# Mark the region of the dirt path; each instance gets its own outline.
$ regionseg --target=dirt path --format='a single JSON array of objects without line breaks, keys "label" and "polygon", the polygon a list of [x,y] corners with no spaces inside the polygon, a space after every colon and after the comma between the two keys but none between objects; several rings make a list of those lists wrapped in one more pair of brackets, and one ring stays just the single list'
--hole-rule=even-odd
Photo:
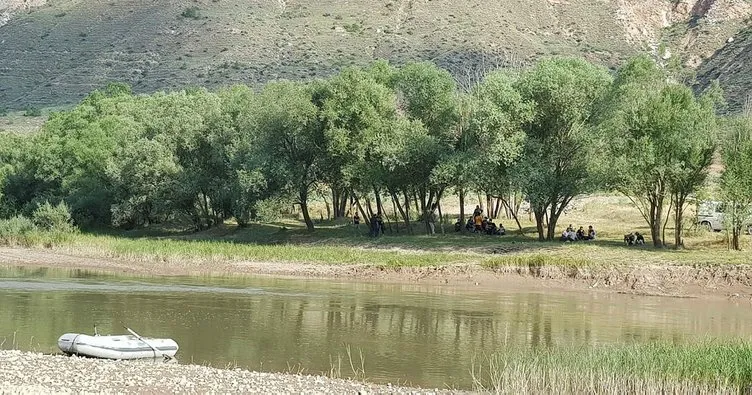
[{"label": "dirt path", "polygon": [[611,292],[679,297],[724,298],[742,298],[752,300],[752,265],[722,265],[711,267],[695,267],[687,265],[605,265],[594,268],[581,268],[552,266],[528,267],[508,266],[498,269],[490,269],[470,264],[429,267],[388,268],[371,265],[335,265],[302,263],[239,261],[214,259],[198,260],[145,258],[141,259],[122,259],[82,249],[61,248],[57,249],[32,249],[0,247],[0,265],[68,269],[80,269],[128,275],[165,276],[232,275],[264,275],[299,278],[344,279],[369,282],[414,283],[429,285],[455,287],[474,287],[491,290],[525,289],[530,290],[543,290],[547,289],[600,292]]}]

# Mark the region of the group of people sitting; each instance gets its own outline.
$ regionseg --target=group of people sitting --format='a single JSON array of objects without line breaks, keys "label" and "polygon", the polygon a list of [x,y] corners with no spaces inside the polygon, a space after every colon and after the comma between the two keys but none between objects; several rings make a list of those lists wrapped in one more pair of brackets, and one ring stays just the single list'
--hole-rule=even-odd
[{"label": "group of people sitting", "polygon": [[630,233],[624,235],[624,243],[629,246],[634,245],[643,245],[645,244],[645,240],[643,235],[639,232],[633,232],[635,233],[630,232]]},{"label": "group of people sitting", "polygon": [[582,226],[581,226],[575,231],[571,223],[562,234],[561,241],[567,242],[571,242],[585,240],[596,240],[596,231],[591,224],[586,232]]},{"label": "group of people sitting", "polygon": [[[503,224],[496,225],[493,221],[494,220],[483,215],[483,210],[480,206],[476,206],[472,217],[469,218],[465,224],[465,229],[472,233],[478,233],[492,235],[505,235],[506,231]],[[462,226],[461,219],[458,219],[455,225],[455,231],[458,232],[462,230]]]}]

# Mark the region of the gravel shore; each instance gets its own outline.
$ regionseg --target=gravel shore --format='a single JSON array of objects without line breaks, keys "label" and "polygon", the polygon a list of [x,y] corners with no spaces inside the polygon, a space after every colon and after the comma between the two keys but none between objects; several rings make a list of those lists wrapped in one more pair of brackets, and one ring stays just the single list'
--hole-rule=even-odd
[{"label": "gravel shore", "polygon": [[117,361],[81,358],[16,351],[0,351],[0,394],[97,393],[196,393],[333,394],[427,394],[449,393],[445,391],[386,386],[317,376],[252,372],[240,369],[219,369],[202,366],[146,361]]}]

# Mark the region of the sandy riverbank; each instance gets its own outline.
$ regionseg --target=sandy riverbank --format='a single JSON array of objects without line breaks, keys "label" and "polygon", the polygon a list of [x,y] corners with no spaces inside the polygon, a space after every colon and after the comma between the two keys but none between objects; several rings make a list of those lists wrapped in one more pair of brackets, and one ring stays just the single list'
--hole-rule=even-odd
[{"label": "sandy riverbank", "polygon": [[573,290],[584,290],[681,297],[722,298],[752,298],[752,265],[729,264],[725,265],[638,264],[621,264],[605,263],[601,266],[582,267],[549,265],[505,266],[490,268],[472,264],[420,267],[399,267],[391,268],[375,265],[339,265],[306,263],[239,261],[217,258],[192,260],[188,259],[158,259],[146,257],[138,259],[126,259],[108,256],[99,252],[72,248],[36,249],[0,247],[0,265],[92,270],[126,275],[167,276],[244,275],[268,275],[284,277],[338,279],[351,279],[361,281],[404,282],[453,287],[474,287],[499,290],[513,288]]},{"label": "sandy riverbank", "polygon": [[60,355],[47,355],[17,351],[0,351],[0,394],[97,393],[254,393],[272,394],[285,393],[310,394],[427,394],[450,393],[445,391],[377,385],[348,380],[332,379],[321,376],[253,372],[240,369],[220,369],[202,366],[148,361],[117,361],[68,357]]}]

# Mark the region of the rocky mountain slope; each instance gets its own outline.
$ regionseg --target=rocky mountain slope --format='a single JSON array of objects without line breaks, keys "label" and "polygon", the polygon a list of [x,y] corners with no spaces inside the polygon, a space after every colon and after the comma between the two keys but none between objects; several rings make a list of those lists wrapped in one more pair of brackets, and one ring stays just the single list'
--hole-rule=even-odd
[{"label": "rocky mountain slope", "polygon": [[381,57],[397,63],[413,60],[431,60],[453,71],[460,81],[472,79],[479,70],[500,66],[517,66],[549,55],[579,55],[614,68],[627,57],[648,50],[666,59],[680,57],[683,63],[698,70],[701,84],[719,76],[726,86],[734,108],[750,86],[744,74],[745,47],[740,46],[749,36],[742,32],[750,23],[752,0],[518,0],[507,2],[480,0],[202,0],[185,1],[171,0],[2,0],[0,10],[0,107],[12,109],[61,105],[80,100],[86,93],[111,81],[128,82],[138,93],[200,84],[211,88],[239,82],[255,84],[278,78],[300,79],[328,75],[345,66],[365,64]]}]

